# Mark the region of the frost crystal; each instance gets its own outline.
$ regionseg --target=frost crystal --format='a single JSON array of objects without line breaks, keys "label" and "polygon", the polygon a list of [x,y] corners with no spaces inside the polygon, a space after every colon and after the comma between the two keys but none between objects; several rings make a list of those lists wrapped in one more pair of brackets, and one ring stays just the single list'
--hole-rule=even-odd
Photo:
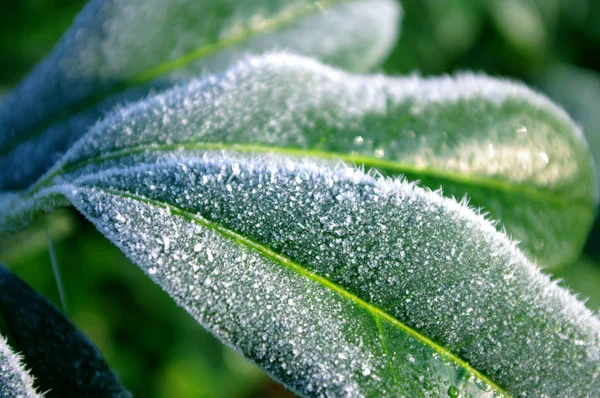
[{"label": "frost crystal", "polygon": [[36,393],[33,387],[33,380],[28,371],[23,368],[20,357],[11,350],[3,336],[0,335],[0,395],[4,398],[37,398],[41,396]]}]

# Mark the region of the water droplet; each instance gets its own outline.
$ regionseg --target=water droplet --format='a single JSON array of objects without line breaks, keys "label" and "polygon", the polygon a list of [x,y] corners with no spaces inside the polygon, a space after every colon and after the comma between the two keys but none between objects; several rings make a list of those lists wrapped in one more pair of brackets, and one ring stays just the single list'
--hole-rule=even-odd
[{"label": "water droplet", "polygon": [[433,386],[429,380],[425,379],[423,382],[423,386],[424,390],[429,391],[431,391]]},{"label": "water droplet", "polygon": [[148,269],[148,273],[151,275],[155,275],[158,271],[158,269],[156,267],[152,267]]},{"label": "water droplet", "polygon": [[543,152],[540,152],[539,155],[546,164],[550,163],[549,162],[549,158],[547,154]]},{"label": "water droplet", "polygon": [[448,396],[452,398],[458,398],[459,396],[459,391],[456,387],[452,386],[448,389]]},{"label": "water droplet", "polygon": [[516,129],[516,132],[519,134],[524,134],[528,132],[527,128],[524,126],[522,125],[520,126]]},{"label": "water droplet", "polygon": [[354,139],[354,144],[357,145],[362,145],[364,141],[363,137],[361,136],[356,136]]},{"label": "water droplet", "polygon": [[371,373],[371,369],[367,366],[363,366],[362,370],[362,374],[365,376],[369,376]]},{"label": "water droplet", "polygon": [[377,148],[374,153],[377,158],[382,158],[385,154],[384,149],[380,148]]},{"label": "water droplet", "polygon": [[206,252],[207,258],[209,262],[213,262],[214,258],[212,253],[210,249],[208,248],[207,247]]}]

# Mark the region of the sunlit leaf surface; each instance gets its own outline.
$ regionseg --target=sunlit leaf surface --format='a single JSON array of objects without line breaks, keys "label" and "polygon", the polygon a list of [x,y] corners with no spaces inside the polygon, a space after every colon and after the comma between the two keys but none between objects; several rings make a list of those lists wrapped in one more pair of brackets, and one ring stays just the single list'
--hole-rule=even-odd
[{"label": "sunlit leaf surface", "polygon": [[[578,257],[594,217],[597,191],[593,162],[581,133],[564,112],[542,96],[519,84],[471,74],[425,79],[419,77],[391,78],[380,76],[352,76],[300,57],[274,54],[239,63],[226,72],[149,99],[115,113],[109,120],[93,129],[88,137],[76,145],[50,173],[18,198],[31,198],[60,175],[85,173],[121,165],[122,159],[133,156],[145,161],[187,151],[233,151],[237,153],[277,153],[295,158],[308,157],[330,164],[341,161],[378,170],[388,176],[403,175],[410,180],[419,180],[432,189],[443,188],[445,196],[468,197],[472,206],[483,208],[516,240],[522,242],[521,247],[542,265],[550,267],[569,263]],[[6,211],[11,223],[18,224],[20,211]]]},{"label": "sunlit leaf surface", "polygon": [[[353,77],[300,57],[270,55],[241,63],[219,76],[192,83],[122,109],[94,127],[45,178],[21,196],[4,196],[1,218],[4,228],[26,223],[37,212],[72,203],[199,322],[295,392],[306,396],[490,395],[589,396],[600,387],[600,321],[565,290],[552,283],[494,226],[464,205],[402,181],[376,177],[353,167],[352,162],[378,167],[386,174],[422,175],[462,186],[479,187],[500,204],[512,193],[531,208],[573,201],[591,213],[596,194],[576,181],[594,182],[589,155],[577,129],[556,106],[521,86],[474,75],[428,80],[416,78]],[[572,205],[560,207],[562,225],[579,216]],[[503,206],[505,224],[514,206]]]}]

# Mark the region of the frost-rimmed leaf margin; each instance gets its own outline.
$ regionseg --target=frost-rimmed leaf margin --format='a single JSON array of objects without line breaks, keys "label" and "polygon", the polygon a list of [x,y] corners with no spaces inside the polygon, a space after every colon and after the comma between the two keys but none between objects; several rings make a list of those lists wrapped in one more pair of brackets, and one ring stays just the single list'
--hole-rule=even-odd
[{"label": "frost-rimmed leaf margin", "polygon": [[63,160],[21,197],[28,198],[57,178],[119,165],[122,157],[138,155],[141,162],[167,153],[190,150],[221,150],[243,152],[277,153],[298,158],[308,157],[334,163],[338,160],[374,168],[389,176],[400,175],[434,189],[442,188],[448,197],[469,197],[472,206],[482,208],[501,224],[529,255],[548,268],[569,264],[579,256],[594,217],[598,194],[593,161],[581,132],[564,111],[546,98],[517,83],[480,75],[464,74],[436,78],[368,76],[353,76],[306,58],[288,54],[273,53],[238,62],[224,73],[187,84],[115,112],[70,150]]},{"label": "frost-rimmed leaf margin", "polygon": [[[0,108],[0,189],[7,190],[23,189],[38,178],[80,137],[100,118],[116,105],[138,100],[153,91],[161,90],[194,76],[219,71],[249,52],[260,53],[264,51],[283,48],[320,59],[325,62],[356,71],[368,70],[385,58],[396,39],[401,11],[399,4],[393,0],[329,0],[318,2],[303,0],[263,0],[233,4],[220,0],[177,0],[167,3],[156,0],[92,0],[84,9],[51,54],[9,95]],[[24,158],[37,160],[33,162],[20,162]]]},{"label": "frost-rimmed leaf margin", "polygon": [[[338,170],[276,156],[256,157],[206,151],[173,154],[141,164],[134,156],[126,165],[77,176],[53,188],[47,188],[46,194],[64,195],[154,280],[203,325],[301,395],[340,394],[359,396],[371,393],[400,394],[444,394],[450,385],[475,396],[494,394],[482,372],[513,395],[592,395],[598,389],[600,365],[600,321],[569,293],[548,280],[521,252],[486,220],[459,203],[397,180],[375,179],[361,171],[341,166]],[[428,342],[434,352],[427,353],[383,317],[373,318],[373,311],[359,312],[353,304],[361,301],[394,318]],[[359,301],[340,300],[335,285],[341,289]],[[285,262],[299,265],[305,272],[286,266]]]},{"label": "frost-rimmed leaf margin", "polygon": [[33,386],[33,378],[23,365],[21,357],[12,351],[4,337],[0,334],[0,396],[7,398],[37,398],[41,397],[35,390]]}]

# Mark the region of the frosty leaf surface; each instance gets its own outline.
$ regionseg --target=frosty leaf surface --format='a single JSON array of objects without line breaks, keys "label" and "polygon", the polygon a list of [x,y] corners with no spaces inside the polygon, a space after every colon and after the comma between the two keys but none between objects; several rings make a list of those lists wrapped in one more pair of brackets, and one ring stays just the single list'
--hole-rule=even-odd
[{"label": "frosty leaf surface", "polygon": [[[562,224],[587,220],[571,209],[592,207],[595,199],[593,170],[584,141],[567,116],[547,100],[518,85],[480,76],[464,75],[434,79],[351,76],[297,56],[273,55],[243,61],[220,75],[193,82],[119,110],[94,127],[42,180],[25,193],[2,196],[0,223],[4,229],[22,226],[38,213],[72,203],[199,322],[301,396],[462,395],[596,396],[600,385],[600,320],[565,290],[552,283],[493,225],[460,203],[398,180],[379,178],[354,167],[353,163],[377,168],[388,175],[424,176],[465,188],[485,191],[490,208],[498,202],[506,225],[515,206],[503,197],[514,195],[533,211],[544,205],[559,206]],[[521,154],[544,150],[543,164]],[[497,156],[477,157],[491,142]],[[556,235],[567,246],[574,236]]]},{"label": "frosty leaf surface", "polygon": [[0,109],[0,190],[22,190],[41,176],[57,159],[103,115],[116,105],[140,99],[153,90],[159,90],[208,71],[218,71],[249,52],[260,53],[276,49],[285,49],[317,58],[325,62],[355,71],[366,70],[378,64],[386,55],[395,40],[399,23],[399,6],[395,0],[329,0],[316,2],[305,0],[255,0],[251,1],[177,0],[167,2],[158,0],[92,0],[84,9],[50,55],[30,73],[4,101]]},{"label": "frosty leaf surface", "polygon": [[8,345],[4,337],[0,335],[0,396],[7,398],[37,398],[39,396],[33,387],[33,379],[27,370],[23,366],[20,356],[14,353]]},{"label": "frosty leaf surface", "polygon": [[[521,247],[544,266],[555,266],[571,262],[580,252],[593,219],[597,193],[593,163],[585,142],[579,130],[564,112],[542,96],[516,83],[470,74],[424,79],[417,76],[398,78],[379,76],[352,76],[301,57],[283,54],[272,54],[240,62],[222,74],[188,84],[120,110],[98,125],[66,155],[54,169],[25,193],[15,197],[20,209],[30,209],[20,203],[67,174],[78,175],[190,151],[223,151],[241,153],[276,153],[297,158],[309,157],[322,163],[334,164],[340,161],[377,170],[389,176],[403,175],[410,180],[419,180],[432,189],[442,188],[446,196],[469,197],[471,206],[484,208],[516,240],[521,241]],[[4,226],[21,224],[21,212],[6,200]]]},{"label": "frosty leaf surface", "polygon": [[[4,395],[4,379],[9,379],[15,386],[19,381],[13,371],[15,356],[10,354],[8,345],[22,357],[22,361],[33,376],[33,384],[38,392],[43,392],[44,397],[77,397],[96,396],[127,397],[131,396],[120,384],[113,372],[109,369],[101,355],[90,341],[79,331],[52,305],[4,267],[0,266],[0,389],[3,397],[25,397],[35,396],[31,390],[32,380],[21,372],[21,380],[27,394],[21,396],[18,386],[14,395]],[[4,368],[6,359],[13,367]]]},{"label": "frosty leaf surface", "polygon": [[444,395],[449,391],[472,396],[514,395],[593,396],[598,390],[600,363],[600,321],[581,303],[543,276],[505,236],[484,219],[459,203],[401,181],[374,178],[350,167],[333,169],[274,155],[246,156],[240,154],[189,151],[143,162],[129,154],[131,164],[70,177],[44,193],[64,196],[199,322],[301,396]]}]

